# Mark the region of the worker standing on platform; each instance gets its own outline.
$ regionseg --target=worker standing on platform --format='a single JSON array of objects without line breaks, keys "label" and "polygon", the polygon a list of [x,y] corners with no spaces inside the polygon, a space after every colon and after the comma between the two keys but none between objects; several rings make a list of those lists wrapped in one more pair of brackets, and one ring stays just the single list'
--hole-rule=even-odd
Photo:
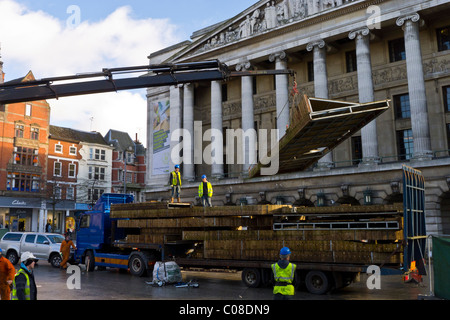
[{"label": "worker standing on platform", "polygon": [[203,207],[207,206],[212,207],[212,203],[211,200],[213,193],[213,189],[211,183],[207,181],[207,177],[208,176],[204,175],[202,177],[202,181],[199,186],[198,191],[199,198],[202,200]]},{"label": "worker standing on platform", "polygon": [[181,188],[182,184],[181,180],[180,165],[175,165],[175,170],[171,172],[169,179],[169,185],[171,186],[172,192],[171,199],[171,203],[174,203],[174,199],[176,195],[177,199],[178,203],[182,202],[181,201]]},{"label": "worker standing on platform", "polygon": [[2,256],[2,249],[0,249],[0,294],[1,300],[10,300],[11,294],[10,287],[14,279],[16,272],[15,268],[14,267],[10,261],[6,258]]},{"label": "worker standing on platform", "polygon": [[289,248],[285,247],[280,250],[280,260],[276,263],[272,265],[272,269],[274,276],[275,283],[273,291],[274,296],[274,300],[289,300],[293,297],[295,293],[295,289],[293,285],[295,274],[296,269],[296,265],[289,262],[290,258],[291,252]]}]

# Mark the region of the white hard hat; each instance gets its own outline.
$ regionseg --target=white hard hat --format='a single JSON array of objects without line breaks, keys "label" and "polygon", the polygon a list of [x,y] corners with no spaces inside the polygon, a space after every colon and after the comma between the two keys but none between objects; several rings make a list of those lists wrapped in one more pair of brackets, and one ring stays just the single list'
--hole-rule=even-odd
[{"label": "white hard hat", "polygon": [[37,260],[37,258],[30,252],[24,252],[23,254],[22,252],[21,258],[21,262],[24,262],[30,259]]}]

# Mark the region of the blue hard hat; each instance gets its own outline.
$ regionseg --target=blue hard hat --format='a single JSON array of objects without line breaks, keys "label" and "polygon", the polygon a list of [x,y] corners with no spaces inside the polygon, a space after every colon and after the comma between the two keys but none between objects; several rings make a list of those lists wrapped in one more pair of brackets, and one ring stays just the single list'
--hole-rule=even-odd
[{"label": "blue hard hat", "polygon": [[175,165],[175,169],[180,169],[180,165]]},{"label": "blue hard hat", "polygon": [[201,179],[206,179],[208,177],[206,175],[202,175]]},{"label": "blue hard hat", "polygon": [[284,255],[290,255],[291,253],[290,249],[286,247],[282,248],[280,251],[280,255],[286,256]]}]

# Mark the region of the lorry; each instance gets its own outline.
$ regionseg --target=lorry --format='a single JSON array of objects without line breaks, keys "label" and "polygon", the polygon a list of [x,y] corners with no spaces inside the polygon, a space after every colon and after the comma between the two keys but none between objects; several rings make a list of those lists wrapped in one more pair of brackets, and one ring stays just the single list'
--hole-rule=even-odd
[{"label": "lorry", "polygon": [[59,267],[62,260],[60,252],[60,247],[64,238],[61,234],[47,233],[21,232],[8,232],[0,239],[0,246],[6,258],[14,265],[19,262],[21,254],[28,251],[32,253],[38,260],[46,260],[55,268]]},{"label": "lorry", "polygon": [[349,285],[370,266],[388,267],[408,273],[413,264],[424,274],[424,260],[420,253],[425,252],[426,235],[423,204],[424,184],[420,171],[404,166],[404,204],[297,208],[287,205],[256,205],[208,208],[170,204],[162,202],[134,203],[132,195],[116,194],[103,194],[93,209],[82,214],[77,225],[77,262],[86,264],[88,270],[93,271],[96,266],[129,270],[132,275],[142,277],[152,270],[157,261],[175,261],[181,268],[228,269],[242,271],[242,281],[249,287],[257,287],[270,284],[272,275],[271,266],[278,258],[279,249],[288,245],[293,252],[290,260],[297,264],[297,285],[303,284],[310,293],[320,294]]}]

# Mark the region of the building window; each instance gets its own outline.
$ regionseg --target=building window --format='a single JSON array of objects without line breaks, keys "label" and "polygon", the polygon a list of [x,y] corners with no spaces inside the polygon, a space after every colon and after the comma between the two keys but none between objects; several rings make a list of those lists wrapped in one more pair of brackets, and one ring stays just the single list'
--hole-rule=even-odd
[{"label": "building window", "polygon": [[74,200],[74,188],[72,187],[68,187],[66,190],[66,199],[69,200]]},{"label": "building window", "polygon": [[31,127],[31,139],[34,140],[39,140],[39,128]]},{"label": "building window", "polygon": [[399,160],[410,160],[412,157],[414,153],[414,142],[413,138],[412,129],[409,129],[405,130],[397,131],[397,140],[398,148]]},{"label": "building window", "polygon": [[447,87],[443,87],[443,96],[445,112],[450,112],[450,86],[445,86]]},{"label": "building window", "polygon": [[438,29],[437,30],[437,37],[438,47],[438,51],[441,51],[450,50],[450,26]]},{"label": "building window", "polygon": [[394,62],[399,61],[406,60],[406,55],[404,38],[400,38],[395,40],[389,41],[389,50],[390,62]]},{"label": "building window", "polygon": [[39,192],[40,184],[40,176],[31,174],[14,172],[7,172],[7,191],[32,192]]},{"label": "building window", "polygon": [[77,148],[73,146],[70,146],[69,149],[69,154],[72,155],[77,155]]},{"label": "building window", "polygon": [[448,150],[450,150],[450,124],[446,124],[447,134]]},{"label": "building window", "polygon": [[56,144],[55,147],[55,153],[63,153],[63,146],[60,144]]},{"label": "building window", "polygon": [[54,165],[54,176],[59,177],[61,177],[62,169],[62,163],[58,162],[55,162]]},{"label": "building window", "polygon": [[347,73],[353,72],[357,71],[357,65],[356,50],[351,51],[347,52],[346,53],[346,69]]},{"label": "building window", "polygon": [[25,116],[31,117],[31,113],[32,105],[30,104],[26,104],[25,107]]},{"label": "building window", "polygon": [[23,138],[24,136],[24,125],[18,124],[16,124],[15,127],[15,137],[19,138]]},{"label": "building window", "polygon": [[100,160],[104,161],[106,158],[106,151],[101,149],[98,149],[90,148],[90,159],[93,160]]},{"label": "building window", "polygon": [[224,102],[228,101],[228,85],[226,84],[222,84],[222,102]]},{"label": "building window", "polygon": [[307,64],[308,81],[309,82],[315,81],[314,80],[314,63],[313,61],[309,61]]},{"label": "building window", "polygon": [[54,198],[57,199],[61,199],[61,187],[57,186],[54,189]]},{"label": "building window", "polygon": [[69,164],[69,168],[68,175],[69,178],[75,178],[76,176],[76,165],[74,164]]},{"label": "building window", "polygon": [[362,150],[362,140],[360,136],[356,137],[352,137],[351,141],[352,147],[352,157],[353,165],[356,165],[360,163],[363,157]]},{"label": "building window", "polygon": [[23,165],[28,166],[37,166],[38,164],[38,159],[37,150],[32,149],[30,148],[20,147],[16,147],[13,162],[15,164]]},{"label": "building window", "polygon": [[403,94],[401,95],[397,95],[393,97],[395,114],[396,119],[406,119],[411,117],[410,104],[409,94]]},{"label": "building window", "polygon": [[88,201],[97,201],[101,196],[104,192],[104,190],[102,189],[88,189]]},{"label": "building window", "polygon": [[90,180],[97,180],[104,181],[105,179],[105,168],[99,167],[91,167],[93,166],[89,167],[89,174],[88,176]]}]

